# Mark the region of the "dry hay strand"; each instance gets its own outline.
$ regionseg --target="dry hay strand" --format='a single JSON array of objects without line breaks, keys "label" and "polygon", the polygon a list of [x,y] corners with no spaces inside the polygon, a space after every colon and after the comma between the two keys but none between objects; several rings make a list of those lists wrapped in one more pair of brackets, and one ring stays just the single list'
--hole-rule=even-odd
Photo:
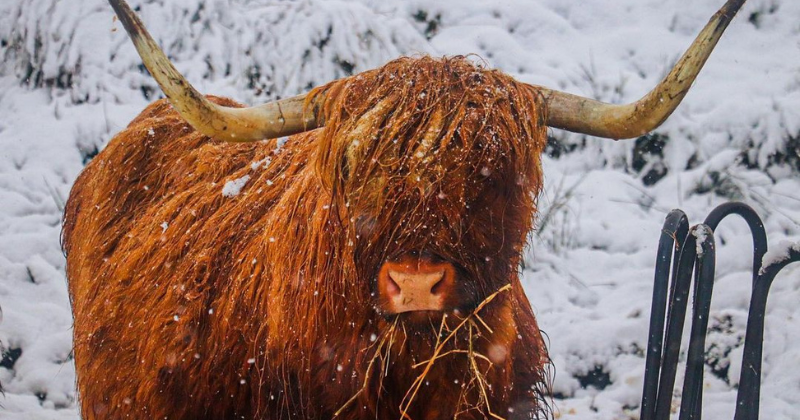
[{"label": "dry hay strand", "polygon": [[[437,340],[432,357],[412,366],[414,370],[425,365],[425,368],[412,384],[401,402],[401,419],[413,420],[407,413],[425,379],[437,360],[451,355],[466,354],[470,362],[470,372],[473,379],[463,388],[459,401],[459,407],[465,407],[455,415],[469,411],[485,409],[491,417],[500,420],[506,420],[491,411],[488,395],[485,375],[494,365],[488,357],[475,351],[473,347],[474,339],[479,326],[475,319],[491,334],[492,330],[479,315],[480,311],[501,293],[511,290],[511,285],[507,284],[490,295],[479,304],[473,312],[462,320],[454,329],[447,331],[448,335],[442,339],[446,324],[447,314],[443,316],[437,336]],[[346,402],[335,412],[333,418],[337,418],[349,407],[366,391],[376,362],[380,363],[380,372],[379,384],[385,378],[389,365],[390,351],[393,345],[398,323],[396,319],[382,337],[373,345],[363,350],[366,351],[377,344],[375,352],[368,365],[362,387]],[[455,349],[443,352],[446,344],[452,340],[461,329],[468,326],[469,344],[469,349]],[[474,386],[478,387],[482,400],[475,406],[470,406],[466,400],[466,395]],[[479,369],[477,360],[485,361],[488,365],[487,369],[483,372]],[[377,390],[380,394],[380,385]]]},{"label": "dry hay strand", "polygon": [[[378,360],[380,361],[380,374],[379,383],[382,383],[387,371],[389,363],[390,351],[394,342],[397,324],[397,318],[377,342],[362,351],[367,351],[376,345],[378,346],[368,364],[363,383],[361,388],[346,402],[335,412],[333,418],[337,418],[346,409],[357,400],[357,398],[367,390],[375,362]],[[380,385],[377,390],[380,394]]]},{"label": "dry hay strand", "polygon": [[[424,370],[414,381],[402,400],[400,405],[401,419],[413,420],[407,413],[425,379],[437,360],[448,355],[459,354],[467,354],[470,364],[470,372],[473,378],[462,391],[460,398],[466,408],[460,412],[468,411],[474,409],[480,410],[485,407],[487,413],[493,418],[500,420],[506,419],[492,412],[486,390],[487,386],[484,373],[478,367],[477,360],[481,359],[488,363],[487,373],[493,365],[489,358],[476,352],[473,347],[475,332],[478,328],[477,319],[490,331],[492,331],[479,316],[480,311],[501,293],[511,290],[511,285],[507,284],[490,295],[480,303],[472,313],[466,317],[442,340],[441,338],[445,327],[447,315],[443,316],[433,354],[429,360],[413,365],[414,369],[425,365]],[[466,325],[468,326],[469,340],[469,350],[452,350],[443,353],[444,346]],[[474,407],[470,407],[465,398],[468,391],[477,384],[482,400]]]}]

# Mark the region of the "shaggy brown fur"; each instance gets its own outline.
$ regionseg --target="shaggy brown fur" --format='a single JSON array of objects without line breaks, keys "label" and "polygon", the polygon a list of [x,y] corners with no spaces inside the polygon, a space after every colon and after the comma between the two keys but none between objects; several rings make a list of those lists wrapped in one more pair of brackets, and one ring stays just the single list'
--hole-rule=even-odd
[{"label": "shaggy brown fur", "polygon": [[[540,157],[545,141],[544,110],[538,91],[499,72],[482,69],[461,58],[422,58],[394,60],[383,67],[320,87],[311,94],[328,93],[325,128],[292,137],[280,149],[275,140],[249,144],[217,143],[193,131],[163,99],[148,107],[89,164],[74,185],[65,214],[63,238],[75,323],[73,340],[83,418],[254,419],[400,419],[536,418],[548,416],[544,402],[547,356],[541,335],[518,279],[517,267],[526,235],[530,230],[542,179]],[[462,313],[432,315],[429,327],[375,312],[374,278],[383,261],[411,251],[429,253],[453,263],[461,273],[459,287],[470,298]],[[240,194],[229,198],[221,193],[226,182],[250,176]],[[238,107],[230,99],[212,98],[217,103]]]}]

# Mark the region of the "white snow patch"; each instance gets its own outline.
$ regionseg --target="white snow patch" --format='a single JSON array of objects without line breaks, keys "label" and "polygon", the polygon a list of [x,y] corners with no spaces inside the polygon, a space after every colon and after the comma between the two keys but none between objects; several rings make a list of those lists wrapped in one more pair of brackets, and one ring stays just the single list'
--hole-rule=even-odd
[{"label": "white snow patch", "polygon": [[703,245],[712,233],[705,225],[698,225],[696,229],[692,231],[692,235],[696,238],[696,253],[698,257],[702,257],[704,254]]},{"label": "white snow patch", "polygon": [[793,242],[786,240],[782,240],[775,246],[774,246],[766,252],[762,259],[762,265],[759,274],[763,274],[771,265],[782,263],[784,261],[789,259],[792,251],[796,252],[800,252],[800,242]]},{"label": "white snow patch", "polygon": [[245,175],[240,178],[231,181],[227,181],[224,185],[222,191],[222,195],[229,198],[237,196],[245,185],[250,179],[250,175]]},{"label": "white snow patch", "polygon": [[263,159],[250,164],[252,170],[256,170],[260,168],[264,168],[264,169],[268,168],[268,167],[271,162],[271,157],[267,157]]}]

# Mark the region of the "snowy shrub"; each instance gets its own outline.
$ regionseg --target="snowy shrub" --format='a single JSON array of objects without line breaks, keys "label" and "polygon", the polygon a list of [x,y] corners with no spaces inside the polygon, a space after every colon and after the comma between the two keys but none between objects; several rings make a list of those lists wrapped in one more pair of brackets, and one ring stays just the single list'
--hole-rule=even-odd
[{"label": "snowy shrub", "polygon": [[730,313],[714,315],[710,320],[707,339],[706,362],[711,373],[730,385],[729,373],[731,368],[731,352],[738,348],[743,346],[744,340],[744,330],[747,325],[743,321],[743,313],[738,314],[735,328],[734,326],[734,319]]},{"label": "snowy shrub", "polygon": [[[170,2],[144,0],[132,2],[165,50],[191,81],[224,79],[246,102],[290,96],[331,80],[375,67],[398,55],[420,53],[447,54],[477,54],[480,58],[527,81],[544,84],[613,103],[635,101],[661,79],[695,35],[719,1],[704,0],[701,5],[657,5],[661,13],[649,13],[650,6],[617,4],[599,9],[551,0],[534,3],[517,0],[493,5],[473,0],[461,3],[416,1],[285,1],[183,0]],[[742,164],[779,174],[800,173],[797,140],[800,135],[800,83],[797,61],[782,59],[797,52],[789,41],[776,46],[772,40],[796,36],[795,16],[800,15],[800,7],[795,2],[759,1],[742,13],[749,24],[736,21],[686,101],[667,124],[656,131],[665,148],[683,149],[643,163],[640,143],[651,143],[652,136],[618,145],[580,135],[555,131],[551,149],[558,154],[588,148],[604,157],[594,167],[610,166],[637,173],[646,186],[658,181],[670,170],[684,170],[718,152],[717,135],[733,114],[737,123],[725,129],[727,147],[743,154]],[[139,60],[104,1],[15,0],[0,5],[0,43],[3,47],[2,73],[15,75],[25,85],[69,90],[73,102],[100,101],[102,92],[114,92],[117,99],[126,95],[121,89],[138,89],[147,97],[161,94],[154,82],[143,73]],[[628,26],[615,24],[638,19],[648,31],[632,37]],[[765,75],[747,79],[737,76],[751,68]],[[674,138],[687,138],[693,152],[687,154],[685,142],[670,146]],[[768,57],[757,53],[769,42],[771,51]]]},{"label": "snowy shrub", "polygon": [[635,173],[640,174],[643,185],[653,185],[666,175],[668,170],[663,159],[664,155],[663,150],[670,138],[657,133],[642,136],[634,140],[634,145],[632,153],[631,168]]},{"label": "snowy shrub", "polygon": [[[239,100],[267,99],[291,96],[331,80],[376,67],[399,55],[428,52],[427,43],[406,20],[381,16],[359,3],[338,1],[281,2],[212,0],[153,1],[131,1],[155,37],[178,67],[191,81],[228,79],[240,90],[250,91],[248,97]],[[142,91],[145,96],[160,95],[157,85],[145,74],[140,60],[108,5],[97,0],[27,0],[6,2],[0,7],[0,38],[4,47],[2,73],[15,75],[22,83],[34,88],[47,87],[68,90],[74,103],[101,100],[101,92],[110,90],[122,96],[119,86]]]}]

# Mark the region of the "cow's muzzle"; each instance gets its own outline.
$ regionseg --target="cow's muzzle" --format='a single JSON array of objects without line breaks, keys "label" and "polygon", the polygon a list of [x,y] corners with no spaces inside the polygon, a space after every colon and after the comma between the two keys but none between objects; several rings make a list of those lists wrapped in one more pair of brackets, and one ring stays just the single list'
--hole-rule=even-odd
[{"label": "cow's muzzle", "polygon": [[432,257],[409,253],[398,259],[384,262],[378,274],[377,285],[380,310],[386,314],[396,314],[415,311],[444,311],[453,306],[458,306],[458,302],[452,302],[455,290],[457,272],[453,264],[445,261],[439,261]]}]

